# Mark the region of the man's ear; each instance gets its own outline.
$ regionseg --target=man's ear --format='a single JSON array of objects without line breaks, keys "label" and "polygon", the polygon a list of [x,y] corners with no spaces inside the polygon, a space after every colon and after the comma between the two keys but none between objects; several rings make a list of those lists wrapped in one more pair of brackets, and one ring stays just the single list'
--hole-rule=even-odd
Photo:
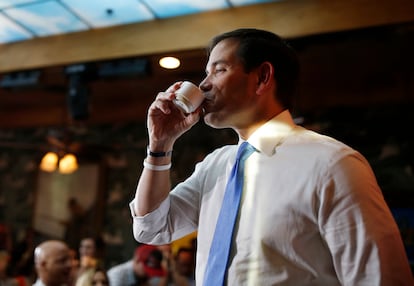
[{"label": "man's ear", "polygon": [[263,62],[257,69],[257,80],[258,78],[257,85],[257,93],[260,94],[272,87],[274,79],[274,70],[273,65],[269,62]]},{"label": "man's ear", "polygon": [[47,267],[47,263],[46,259],[43,259],[38,265],[39,269],[46,269]]}]

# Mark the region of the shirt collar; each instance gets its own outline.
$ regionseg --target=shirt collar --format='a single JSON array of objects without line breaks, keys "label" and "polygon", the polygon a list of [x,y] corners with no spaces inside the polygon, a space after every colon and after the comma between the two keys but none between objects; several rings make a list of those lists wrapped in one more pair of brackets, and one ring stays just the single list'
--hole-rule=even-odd
[{"label": "shirt collar", "polygon": [[33,285],[34,286],[45,286],[45,284],[39,279],[41,278],[38,278]]},{"label": "shirt collar", "polygon": [[296,126],[290,113],[287,109],[281,113],[277,115],[267,122],[261,126],[249,137],[247,141],[252,145],[259,151],[269,156],[273,155],[276,151],[276,147],[283,143],[284,137],[285,139]]}]

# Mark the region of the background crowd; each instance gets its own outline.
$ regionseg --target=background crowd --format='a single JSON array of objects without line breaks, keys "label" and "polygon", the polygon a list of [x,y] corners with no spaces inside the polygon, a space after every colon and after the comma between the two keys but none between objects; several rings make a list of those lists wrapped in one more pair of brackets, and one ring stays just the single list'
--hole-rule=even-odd
[{"label": "background crowd", "polygon": [[131,250],[131,255],[130,259],[116,265],[106,265],[105,252],[105,243],[101,237],[89,236],[81,238],[77,248],[70,247],[66,240],[47,239],[34,245],[32,235],[28,235],[26,240],[20,244],[14,246],[8,234],[8,228],[4,225],[0,225],[0,286],[26,286],[30,285],[41,286],[88,286],[92,285],[131,286],[188,286],[195,285],[194,275],[195,263],[195,239],[188,244],[175,247],[168,245],[155,246],[143,244],[137,244],[136,248]]}]

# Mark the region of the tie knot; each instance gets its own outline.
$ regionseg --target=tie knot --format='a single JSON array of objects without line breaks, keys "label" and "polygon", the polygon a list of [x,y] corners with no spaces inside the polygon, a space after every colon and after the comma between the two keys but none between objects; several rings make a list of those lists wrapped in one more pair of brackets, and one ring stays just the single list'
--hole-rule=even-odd
[{"label": "tie knot", "polygon": [[243,161],[247,159],[256,149],[250,144],[246,141],[240,145],[240,146],[238,150],[236,160]]}]

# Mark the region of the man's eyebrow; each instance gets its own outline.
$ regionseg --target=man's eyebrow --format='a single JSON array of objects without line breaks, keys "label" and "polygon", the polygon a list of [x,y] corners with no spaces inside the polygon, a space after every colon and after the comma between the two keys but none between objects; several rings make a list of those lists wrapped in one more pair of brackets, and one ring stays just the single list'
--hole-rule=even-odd
[{"label": "man's eyebrow", "polygon": [[214,62],[213,61],[212,66],[215,66],[219,64],[224,64],[227,62],[224,60],[218,60]]}]

